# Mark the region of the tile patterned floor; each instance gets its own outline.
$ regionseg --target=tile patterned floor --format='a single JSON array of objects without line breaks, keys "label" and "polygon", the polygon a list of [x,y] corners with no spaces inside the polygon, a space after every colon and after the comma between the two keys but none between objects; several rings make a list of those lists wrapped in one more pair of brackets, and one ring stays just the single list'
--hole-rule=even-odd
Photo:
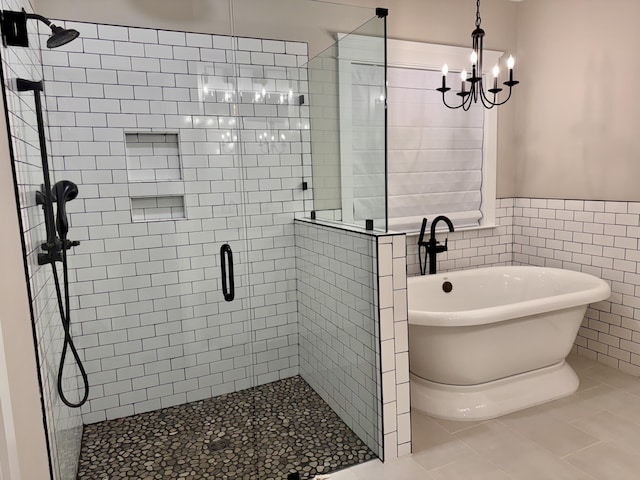
[{"label": "tile patterned floor", "polygon": [[400,480],[404,479],[439,480],[640,480],[640,380],[590,360],[571,355],[569,361],[581,379],[580,389],[574,395],[493,420],[481,422],[455,422],[436,419],[414,413],[412,417],[414,454],[395,461],[383,464],[377,460],[344,470],[330,477],[331,480]]},{"label": "tile patterned floor", "polygon": [[144,480],[177,479],[192,480],[210,479],[283,480],[290,473],[298,471],[303,479],[349,467],[376,457],[311,388],[302,378],[298,376],[240,392],[147,413],[86,426],[84,430],[78,480],[114,480],[122,478]]}]

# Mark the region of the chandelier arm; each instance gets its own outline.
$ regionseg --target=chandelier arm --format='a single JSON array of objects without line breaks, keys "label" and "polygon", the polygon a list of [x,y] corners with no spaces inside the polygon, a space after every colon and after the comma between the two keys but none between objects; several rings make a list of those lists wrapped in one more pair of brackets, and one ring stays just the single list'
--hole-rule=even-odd
[{"label": "chandelier arm", "polygon": [[483,93],[481,96],[481,103],[483,104],[484,108],[489,110],[490,109],[494,108],[497,104],[491,100],[487,98],[483,91]]},{"label": "chandelier arm", "polygon": [[447,103],[445,95],[445,92],[442,92],[443,102],[446,107],[450,109],[457,110],[455,109],[463,108],[466,101],[466,99],[462,101],[462,102],[460,105],[456,106],[452,106]]},{"label": "chandelier arm", "polygon": [[480,95],[481,101],[483,105],[486,109],[491,109],[496,106],[499,104],[495,101],[496,97],[496,94],[492,95],[494,96],[494,100],[489,99],[482,85],[480,85]]},{"label": "chandelier arm", "polygon": [[477,85],[474,83],[472,83],[470,87],[470,93],[469,97],[471,98],[470,103],[476,103],[477,101]]},{"label": "chandelier arm", "polygon": [[[492,102],[491,100],[487,99],[487,101],[491,103],[493,107],[494,106],[500,106],[504,104],[511,98],[512,92],[512,88],[510,85],[507,98],[500,102]],[[493,108],[491,107],[486,107],[489,108]]]}]

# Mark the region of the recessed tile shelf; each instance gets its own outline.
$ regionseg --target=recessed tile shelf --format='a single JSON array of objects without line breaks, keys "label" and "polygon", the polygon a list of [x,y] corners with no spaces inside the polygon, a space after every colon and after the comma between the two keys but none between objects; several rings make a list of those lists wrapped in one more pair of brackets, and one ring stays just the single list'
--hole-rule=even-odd
[{"label": "recessed tile shelf", "polygon": [[182,180],[178,133],[167,133],[135,132],[133,133],[125,133],[125,138],[128,180],[132,182],[169,181]]},{"label": "recessed tile shelf", "polygon": [[174,195],[169,196],[145,197],[131,197],[131,210],[133,222],[141,222],[186,219],[184,201],[184,196]]}]

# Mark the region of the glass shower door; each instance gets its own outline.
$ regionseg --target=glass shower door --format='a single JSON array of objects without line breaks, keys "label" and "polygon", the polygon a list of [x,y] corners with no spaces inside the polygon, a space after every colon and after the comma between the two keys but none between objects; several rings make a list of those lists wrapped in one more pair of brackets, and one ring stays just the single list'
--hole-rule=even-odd
[{"label": "glass shower door", "polygon": [[196,232],[189,232],[190,273],[202,287],[201,292],[189,292],[181,298],[187,301],[197,293],[202,303],[194,306],[193,316],[201,320],[194,322],[195,349],[193,372],[198,375],[205,412],[201,428],[216,478],[257,478],[254,433],[253,389],[255,385],[252,311],[250,307],[251,270],[247,239],[246,193],[241,146],[243,140],[242,123],[239,114],[241,100],[238,87],[236,39],[231,36],[213,36],[212,59],[191,64],[195,89],[199,98],[197,114],[192,115],[191,133],[194,137],[192,156],[193,162],[185,172],[188,216],[196,220]]},{"label": "glass shower door", "polygon": [[[300,96],[298,58],[306,54],[306,44],[258,38],[237,36],[236,66],[237,72],[237,103],[240,140],[243,201],[246,231],[244,255],[247,264],[248,290],[245,298],[251,324],[253,377],[252,402],[252,422],[255,446],[256,478],[285,478],[294,471],[290,435],[297,428],[283,408],[296,394],[296,377],[298,373],[297,316],[293,219],[296,212],[302,211],[301,131],[300,124]],[[233,0],[234,12],[240,11],[243,5]]]},{"label": "glass shower door", "polygon": [[[370,18],[373,10],[312,1],[286,0],[277,3],[278,13],[274,14],[274,4],[242,0],[231,0],[237,45],[236,58],[238,97],[238,116],[240,131],[246,234],[248,281],[254,376],[253,400],[257,478],[285,478],[296,471],[305,479],[356,463],[360,454],[368,449],[301,375],[295,251],[294,218],[304,216],[304,201],[311,197],[305,181],[309,179],[309,167],[304,171],[303,157],[309,157],[311,146],[308,75],[307,62],[310,48],[332,41],[325,28],[342,23],[359,24]],[[301,40],[273,40],[282,37]]]}]

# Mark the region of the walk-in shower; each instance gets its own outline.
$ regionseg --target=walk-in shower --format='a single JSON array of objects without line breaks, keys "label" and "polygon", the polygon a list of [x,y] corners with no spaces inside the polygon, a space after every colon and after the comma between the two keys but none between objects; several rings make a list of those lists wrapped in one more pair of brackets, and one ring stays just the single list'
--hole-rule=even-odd
[{"label": "walk-in shower", "polygon": [[[29,157],[30,175],[22,177],[18,157],[17,188],[25,208],[29,246],[58,246],[44,251],[26,248],[54,479],[97,478],[127,471],[135,476],[195,472],[193,478],[283,478],[298,471],[304,479],[384,455],[379,332],[375,324],[374,267],[370,242],[367,255],[352,268],[350,258],[343,263],[354,271],[353,306],[311,300],[314,279],[298,268],[295,220],[309,215],[317,185],[311,175],[312,138],[321,116],[312,118],[311,109],[329,98],[311,88],[310,47],[316,53],[335,41],[334,31],[347,32],[365,21],[364,32],[383,48],[385,17],[369,9],[316,2],[284,0],[284,11],[309,14],[309,26],[290,25],[285,17],[255,23],[263,4],[249,0],[228,1],[233,16],[228,27],[208,33],[57,21],[75,42],[54,51],[42,50],[46,134],[39,151],[44,159],[39,166]],[[52,361],[64,359],[67,349],[77,358],[58,378],[69,401],[49,388],[56,381],[48,376]],[[366,75],[384,70],[384,55],[372,69],[357,70],[362,92],[382,94],[370,86]],[[37,113],[38,105],[29,95],[10,97],[21,111]],[[325,317],[345,316],[345,334],[335,332]],[[299,315],[298,277],[305,277],[304,316]],[[12,128],[14,142],[24,130],[28,138],[32,131],[28,121]],[[3,67],[8,81],[16,59],[3,56]],[[68,266],[51,275],[42,263]],[[374,108],[369,118],[375,128],[385,124],[372,116],[385,109]],[[57,302],[51,293],[63,289],[70,297]],[[337,75],[329,61],[324,62],[327,78]],[[336,82],[324,85],[338,99]],[[328,336],[318,335],[316,325],[327,329]]]}]

